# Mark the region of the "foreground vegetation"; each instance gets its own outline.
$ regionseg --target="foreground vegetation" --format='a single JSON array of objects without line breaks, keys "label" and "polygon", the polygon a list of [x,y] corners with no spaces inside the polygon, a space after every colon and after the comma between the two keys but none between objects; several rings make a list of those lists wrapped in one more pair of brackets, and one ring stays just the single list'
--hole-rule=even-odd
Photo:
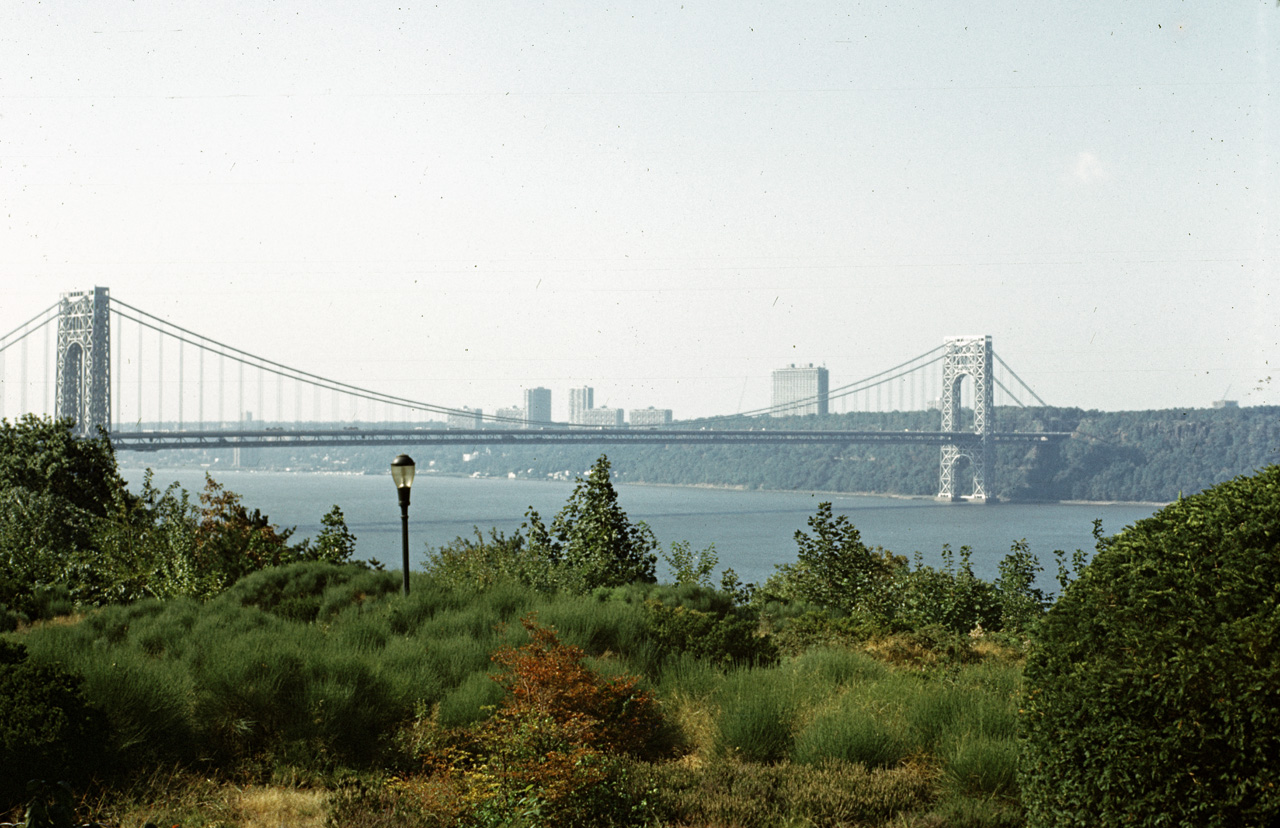
[{"label": "foreground vegetation", "polygon": [[[58,670],[78,677],[84,702],[73,705],[65,693],[47,702],[66,712],[64,730],[29,734],[26,754],[5,757],[10,768],[47,754],[27,775],[74,772],[122,793],[164,767],[218,772],[229,784],[327,789],[343,824],[499,824],[521,812],[539,810],[543,824],[666,822],[670,824],[776,824],[781,816],[805,817],[818,824],[924,815],[939,809],[982,810],[981,824],[1001,824],[1016,814],[1014,719],[1019,672],[1014,650],[982,639],[956,639],[944,653],[934,642],[903,634],[855,640],[830,629],[827,643],[806,642],[780,654],[785,635],[759,636],[734,624],[736,608],[719,592],[695,585],[619,587],[585,595],[547,594],[508,580],[473,591],[441,585],[437,576],[417,574],[405,599],[394,576],[351,566],[304,562],[251,575],[211,602],[152,599],[99,610],[77,620],[37,625],[17,636],[46,686]],[[199,813],[165,812],[163,802],[146,818],[209,825]],[[103,815],[118,818],[124,794]]]},{"label": "foreground vegetation", "polygon": [[[477,533],[431,552],[405,597],[396,576],[350,561],[355,539],[334,519],[320,544],[297,543],[214,485],[198,510],[178,490],[133,497],[107,488],[94,499],[62,504],[48,482],[80,464],[110,461],[110,446],[62,442],[58,424],[31,422],[13,431],[0,460],[6,495],[22,479],[25,493],[0,514],[0,579],[15,627],[0,642],[0,809],[35,801],[55,808],[66,779],[80,817],[125,825],[507,826],[543,825],[765,826],[1267,825],[1280,815],[1274,767],[1280,628],[1280,467],[1188,499],[1100,544],[1096,561],[1057,559],[1063,597],[1055,602],[1034,587],[1040,563],[1016,543],[993,584],[974,578],[963,549],[936,570],[865,545],[855,527],[824,503],[797,536],[797,560],[760,586],[742,585],[730,570],[714,585],[715,549],[661,548],[644,526],[626,519],[602,457],[550,522],[533,512],[515,535]],[[47,535],[22,498],[35,498],[75,519]],[[660,556],[675,574],[674,583],[656,583]]]}]

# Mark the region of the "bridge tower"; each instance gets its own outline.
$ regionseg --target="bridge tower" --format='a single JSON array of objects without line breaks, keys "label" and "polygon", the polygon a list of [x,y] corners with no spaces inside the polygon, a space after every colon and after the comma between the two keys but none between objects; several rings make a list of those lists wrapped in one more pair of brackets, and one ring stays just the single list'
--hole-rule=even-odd
[{"label": "bridge tower", "polygon": [[77,433],[92,437],[99,426],[109,430],[111,426],[110,395],[109,390],[110,360],[109,299],[107,287],[95,287],[92,292],[84,291],[63,294],[59,306],[56,366],[55,417],[75,419]]},{"label": "bridge tower", "polygon": [[[941,448],[939,500],[969,500],[987,502],[993,499],[994,463],[990,438],[995,426],[993,355],[991,335],[946,337],[941,406],[941,431],[956,433],[955,440]],[[966,374],[973,381],[973,429],[964,429],[958,422],[961,418],[961,383]],[[960,458],[968,459],[974,485],[970,496],[957,495],[955,487],[955,468]]]}]

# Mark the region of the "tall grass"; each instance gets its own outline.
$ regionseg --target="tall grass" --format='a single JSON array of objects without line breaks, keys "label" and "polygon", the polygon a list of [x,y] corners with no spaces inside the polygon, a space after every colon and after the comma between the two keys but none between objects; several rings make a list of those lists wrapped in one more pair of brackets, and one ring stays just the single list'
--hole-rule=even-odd
[{"label": "tall grass", "polygon": [[716,746],[720,752],[748,762],[774,763],[786,758],[791,751],[800,699],[791,676],[779,670],[750,668],[734,670],[727,676],[717,696],[720,708]]}]

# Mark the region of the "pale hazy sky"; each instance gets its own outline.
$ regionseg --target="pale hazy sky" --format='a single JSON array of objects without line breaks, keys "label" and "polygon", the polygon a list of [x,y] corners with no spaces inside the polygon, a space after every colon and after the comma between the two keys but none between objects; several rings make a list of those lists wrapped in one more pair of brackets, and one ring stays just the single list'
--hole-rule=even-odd
[{"label": "pale hazy sky", "polygon": [[317,374],[445,405],[517,405],[522,386],[547,385],[563,418],[569,386],[594,385],[597,405],[672,407],[679,418],[767,406],[770,370],[792,362],[825,363],[835,385],[876,372],[960,334],[992,334],[997,352],[1049,403],[1107,409],[1204,407],[1227,391],[1244,404],[1280,404],[1280,88],[1280,9],[1274,0],[1030,3],[686,2],[160,2],[3,0],[0,12],[0,334],[72,291],[107,285],[115,297],[205,335]]}]

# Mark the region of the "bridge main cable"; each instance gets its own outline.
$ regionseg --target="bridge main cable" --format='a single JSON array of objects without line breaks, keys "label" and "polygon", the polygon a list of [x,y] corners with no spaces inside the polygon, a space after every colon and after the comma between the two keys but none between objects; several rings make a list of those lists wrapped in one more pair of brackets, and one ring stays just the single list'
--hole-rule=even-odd
[{"label": "bridge main cable", "polygon": [[28,320],[0,338],[0,353],[12,345],[16,344],[55,320],[57,316],[51,316],[42,322],[11,341],[5,341],[16,333],[26,328],[38,319],[59,307],[60,301],[41,311]]}]

